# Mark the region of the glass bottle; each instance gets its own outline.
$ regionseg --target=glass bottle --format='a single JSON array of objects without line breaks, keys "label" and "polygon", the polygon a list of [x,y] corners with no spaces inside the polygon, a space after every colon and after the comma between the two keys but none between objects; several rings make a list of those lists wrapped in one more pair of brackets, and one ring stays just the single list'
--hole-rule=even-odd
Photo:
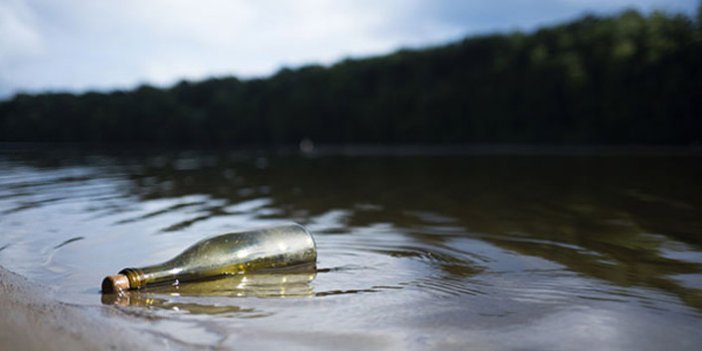
[{"label": "glass bottle", "polygon": [[316,247],[313,237],[303,226],[296,224],[289,224],[255,230],[225,234],[200,241],[172,259],[160,264],[139,268],[125,268],[115,275],[105,277],[102,284],[102,292],[108,293],[131,289],[138,289],[147,285],[172,284],[193,280],[201,280],[226,275],[254,272],[259,273],[282,271],[286,272],[314,267],[316,263]]}]

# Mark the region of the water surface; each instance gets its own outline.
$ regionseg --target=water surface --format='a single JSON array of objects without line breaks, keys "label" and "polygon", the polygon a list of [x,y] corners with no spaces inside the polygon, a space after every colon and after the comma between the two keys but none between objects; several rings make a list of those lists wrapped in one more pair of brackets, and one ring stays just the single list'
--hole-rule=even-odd
[{"label": "water surface", "polygon": [[[702,157],[696,154],[583,152],[487,152],[480,150],[440,152],[364,150],[360,152],[323,152],[306,155],[270,152],[96,152],[40,149],[6,149],[0,153],[0,265],[50,287],[57,299],[89,309],[116,309],[119,313],[106,318],[128,319],[134,327],[163,337],[170,345],[220,347],[238,349],[281,347],[293,349],[544,349],[663,349],[696,350],[702,346],[702,206]],[[316,236],[319,260],[316,274],[260,275],[187,286],[158,288],[129,294],[118,301],[103,298],[99,292],[101,278],[128,266],[142,266],[164,261],[206,236],[293,221],[306,225]]]}]

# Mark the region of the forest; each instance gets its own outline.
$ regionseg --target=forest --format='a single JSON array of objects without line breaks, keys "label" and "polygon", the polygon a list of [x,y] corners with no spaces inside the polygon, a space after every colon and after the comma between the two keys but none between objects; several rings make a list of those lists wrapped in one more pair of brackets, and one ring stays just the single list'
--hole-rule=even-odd
[{"label": "forest", "polygon": [[632,10],[609,16],[586,15],[573,21],[528,32],[501,33],[469,37],[447,45],[418,49],[407,49],[383,56],[347,59],[329,66],[311,65],[294,69],[284,68],[268,78],[242,80],[235,77],[220,77],[197,82],[183,81],[167,89],[143,85],[133,90],[109,92],[18,94],[0,103],[0,142],[20,142],[123,143],[202,146],[295,144],[306,137],[316,143],[421,144],[625,144],[690,145],[702,143],[702,5],[695,16],[657,12],[643,14]]}]

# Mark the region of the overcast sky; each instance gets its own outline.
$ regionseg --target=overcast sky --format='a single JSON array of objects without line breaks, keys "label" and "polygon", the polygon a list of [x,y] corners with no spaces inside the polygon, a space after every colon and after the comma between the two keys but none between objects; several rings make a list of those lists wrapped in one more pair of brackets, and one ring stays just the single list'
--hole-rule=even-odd
[{"label": "overcast sky", "polygon": [[345,57],[359,57],[390,52],[398,48],[438,44],[472,34],[498,31],[525,30],[574,18],[586,12],[611,13],[630,7],[647,12],[655,9],[693,14],[699,0],[339,0],[200,0],[196,1],[166,0],[0,0],[0,98],[18,91],[68,90],[72,91],[122,89],[145,83],[160,86],[170,85],[182,79],[196,80],[214,76],[234,75],[248,77],[269,75],[283,66],[293,67],[309,63],[329,64]]}]

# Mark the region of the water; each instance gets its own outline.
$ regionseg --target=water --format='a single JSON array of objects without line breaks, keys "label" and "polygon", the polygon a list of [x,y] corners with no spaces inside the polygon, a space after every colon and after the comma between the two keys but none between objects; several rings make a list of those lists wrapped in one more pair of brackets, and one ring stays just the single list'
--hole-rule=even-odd
[{"label": "water", "polygon": [[[699,154],[588,152],[456,150],[378,150],[334,151],[305,155],[265,152],[92,152],[35,148],[27,150],[6,149],[0,153],[0,265],[50,287],[55,298],[88,310],[115,310],[106,316],[162,337],[167,345],[240,349],[285,347],[291,349],[433,349],[440,350],[491,349],[588,349],[697,350],[702,346],[702,158]],[[118,301],[103,298],[99,292],[100,279],[127,266],[143,266],[164,261],[203,237],[292,221],[304,224],[315,234],[319,256],[317,274],[263,275],[131,293]]]}]

